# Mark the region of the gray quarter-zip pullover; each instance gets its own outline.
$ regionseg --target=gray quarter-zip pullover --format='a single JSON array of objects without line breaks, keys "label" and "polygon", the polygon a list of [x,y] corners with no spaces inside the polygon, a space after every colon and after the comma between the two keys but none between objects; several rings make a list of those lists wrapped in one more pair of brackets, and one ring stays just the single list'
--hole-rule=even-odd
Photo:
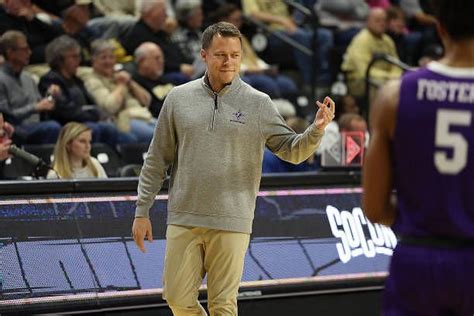
[{"label": "gray quarter-zip pullover", "polygon": [[143,166],[139,180],[136,217],[147,217],[156,195],[159,191],[166,176],[166,172],[171,165],[167,223],[171,224],[216,229],[246,233],[251,233],[257,192],[260,184],[263,156],[265,145],[282,159],[297,164],[307,159],[317,148],[324,133],[312,123],[303,134],[297,134],[288,127],[273,105],[271,100],[267,95],[256,90],[237,77],[218,94],[212,91],[203,77],[172,89],[165,101],[158,119],[157,127]]}]

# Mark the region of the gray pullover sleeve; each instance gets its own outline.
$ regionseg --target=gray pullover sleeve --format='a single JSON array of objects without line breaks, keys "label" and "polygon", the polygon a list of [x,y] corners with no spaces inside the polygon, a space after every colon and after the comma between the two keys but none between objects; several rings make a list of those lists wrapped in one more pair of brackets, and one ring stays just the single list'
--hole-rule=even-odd
[{"label": "gray pullover sleeve", "polygon": [[173,163],[176,152],[176,139],[172,108],[171,95],[167,96],[162,109],[159,115],[156,129],[143,165],[139,179],[138,192],[138,199],[136,205],[135,217],[149,217],[149,210],[153,204],[156,196],[162,186],[163,182],[166,177],[166,172],[171,164]]},{"label": "gray pullover sleeve", "polygon": [[324,134],[324,130],[318,130],[313,122],[302,134],[297,134],[288,126],[272,104],[270,98],[266,98],[261,107],[259,122],[261,131],[267,147],[280,158],[294,164],[298,164],[306,160],[315,152],[319,145]]}]

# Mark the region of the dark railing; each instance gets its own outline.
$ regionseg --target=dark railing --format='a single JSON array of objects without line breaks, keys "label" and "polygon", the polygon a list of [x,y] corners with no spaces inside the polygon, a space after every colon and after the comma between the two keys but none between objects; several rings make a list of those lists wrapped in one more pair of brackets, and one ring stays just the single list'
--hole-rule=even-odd
[{"label": "dark railing", "polygon": [[395,57],[385,53],[375,53],[372,58],[366,70],[365,77],[365,113],[363,113],[364,117],[368,121],[370,110],[370,87],[374,87],[379,88],[380,86],[379,82],[374,82],[370,77],[370,73],[372,68],[376,63],[383,62],[396,66],[405,71],[408,71],[412,69],[411,67]]}]

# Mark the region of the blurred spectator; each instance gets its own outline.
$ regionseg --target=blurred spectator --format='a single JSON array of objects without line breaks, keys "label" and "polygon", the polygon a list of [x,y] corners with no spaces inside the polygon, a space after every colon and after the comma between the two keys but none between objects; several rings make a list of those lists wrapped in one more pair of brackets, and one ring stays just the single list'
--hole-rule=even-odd
[{"label": "blurred spectator", "polygon": [[61,93],[55,97],[55,108],[49,114],[50,117],[63,124],[73,121],[86,123],[93,130],[93,142],[97,142],[108,143],[113,149],[119,143],[130,143],[137,140],[131,135],[120,132],[113,123],[104,122],[100,122],[103,115],[87,91],[82,80],[76,76],[77,69],[80,63],[80,46],[76,41],[67,35],[63,35],[52,41],[46,48],[46,58],[51,70],[41,78],[39,86],[40,92],[46,92],[51,85],[56,85],[60,87]]},{"label": "blurred spectator", "polygon": [[406,21],[404,13],[399,7],[393,6],[386,10],[387,16],[387,34],[391,37],[395,44],[397,49],[397,52],[401,60],[411,65],[416,65],[416,58],[417,54],[416,51],[420,49],[421,33],[417,32],[409,32],[406,26]]},{"label": "blurred spectator", "polygon": [[91,9],[96,15],[90,20],[88,22],[87,26],[102,39],[114,39],[121,41],[136,21],[137,21],[136,10],[137,6],[134,0],[90,0],[92,3]]},{"label": "blurred spectator", "polygon": [[345,113],[339,118],[338,122],[339,132],[343,138],[343,134],[347,132],[360,132],[359,134],[364,137],[359,138],[361,141],[356,141],[356,138],[352,138],[359,144],[358,145],[362,147],[367,147],[369,142],[369,135],[367,123],[363,117],[358,114],[354,113]]},{"label": "blurred spectator", "polygon": [[404,11],[408,24],[409,31],[418,32],[421,34],[419,49],[415,50],[418,54],[413,57],[415,61],[419,59],[424,55],[426,50],[433,46],[442,45],[436,30],[437,21],[433,15],[429,14],[429,11],[425,11],[425,9],[429,10],[432,6],[426,5],[424,8],[421,4],[420,0],[400,0],[400,8]]},{"label": "blurred spectator", "polygon": [[42,63],[45,61],[44,51],[47,44],[50,41],[61,34],[53,27],[37,18],[30,0],[4,0],[3,6],[0,6],[0,34],[2,34],[9,30],[18,30],[25,34],[29,45],[31,49],[31,64]]},{"label": "blurred spectator", "polygon": [[135,51],[134,55],[137,66],[137,70],[133,74],[133,79],[150,93],[152,100],[151,99],[150,111],[154,117],[158,117],[162,107],[165,98],[174,85],[168,81],[163,77],[163,73],[165,61],[161,48],[154,43],[150,42],[144,42]]},{"label": "blurred spectator", "polygon": [[339,103],[338,101],[339,107],[339,111],[336,111],[335,116],[336,121],[342,115],[347,113],[360,114],[360,108],[358,104],[357,105],[357,100],[352,95],[348,94],[343,96],[342,97]]},{"label": "blurred spectator", "polygon": [[97,40],[92,43],[92,60],[93,72],[85,81],[85,86],[94,99],[96,104],[104,111],[114,118],[116,124],[120,131],[131,133],[136,138],[138,142],[150,142],[153,135],[155,122],[148,108],[150,104],[151,98],[150,94],[142,87],[131,78],[130,74],[125,71],[115,72],[116,59],[113,53],[114,45],[105,40]]},{"label": "blurred spectator", "polygon": [[[148,1],[150,0],[92,0],[95,9],[111,21],[120,21],[121,19],[127,23],[134,23],[140,15],[140,2]],[[177,26],[177,24],[173,7],[171,0],[166,0],[166,10],[167,16],[163,28],[168,34],[171,34]],[[102,38],[120,38],[117,33],[116,35],[110,34],[106,37]]]},{"label": "blurred spectator", "polygon": [[66,34],[75,39],[79,44],[81,48],[81,57],[82,65],[90,65],[91,63],[90,43],[99,36],[87,25],[87,24],[90,19],[90,11],[88,6],[84,5],[74,5],[71,6],[63,12],[63,19],[58,26],[64,34]]},{"label": "blurred spectator", "polygon": [[[285,161],[281,159],[276,155],[266,148],[265,148],[262,166],[262,173],[271,173],[294,172],[299,172],[314,171],[319,168],[318,162],[316,160],[314,155],[309,158],[305,161],[301,163],[296,165]],[[302,118],[296,117],[292,117],[286,120],[289,127],[290,127],[297,133],[303,133],[309,125],[309,122]]]},{"label": "blurred spectator", "polygon": [[12,135],[14,131],[14,127],[7,122],[4,121],[3,115],[4,114],[0,113],[0,163],[9,157],[9,148],[12,141],[11,142]]},{"label": "blurred spectator", "polygon": [[171,40],[180,48],[181,52],[185,59],[193,62],[194,71],[192,77],[193,79],[203,75],[206,69],[206,66],[200,55],[201,47],[201,41],[202,33],[201,29],[203,24],[203,12],[201,6],[202,5],[201,0],[179,0],[176,4],[175,8],[178,26],[171,36]]},{"label": "blurred spectator", "polygon": [[322,26],[332,28],[336,30],[335,39],[335,45],[343,47],[347,47],[352,39],[365,25],[366,20],[369,13],[369,7],[364,0],[340,0],[336,1],[332,0],[318,0],[314,6],[315,11],[318,16]]},{"label": "blurred spectator", "polygon": [[241,1],[242,0],[206,0],[202,3],[202,7],[204,15],[204,27],[208,26],[215,21],[212,17],[212,14],[219,8],[223,5],[226,4],[232,4],[236,6],[240,9],[242,8]]},{"label": "blurred spectator", "polygon": [[0,110],[8,121],[14,125],[17,131],[16,135],[21,135],[23,141],[30,143],[55,143],[61,126],[58,122],[52,120],[40,122],[40,113],[52,111],[55,105],[53,96],[58,95],[60,90],[59,87],[54,85],[50,86],[47,92],[52,96],[42,98],[38,90],[36,83],[30,75],[22,70],[28,65],[31,54],[25,35],[18,31],[8,31],[0,37],[0,47],[6,59],[0,70]]},{"label": "blurred spectator", "polygon": [[338,124],[340,132],[346,132],[359,131],[364,132],[364,133],[368,131],[367,124],[367,123],[363,117],[358,114],[354,113],[345,113],[343,114],[342,114],[338,121]]},{"label": "blurred spectator", "polygon": [[400,0],[400,8],[404,11],[408,18],[408,19],[413,20],[412,22],[416,23],[422,26],[429,26],[434,27],[437,22],[434,16],[429,14],[425,13],[421,5],[419,0]]},{"label": "blurred spectator", "polygon": [[54,149],[53,170],[50,170],[47,175],[47,179],[73,179],[96,178],[107,178],[107,174],[98,160],[90,155],[91,148],[92,130],[87,126],[83,124],[75,122],[69,122],[62,128]]},{"label": "blurred spectator", "polygon": [[[296,105],[296,100],[298,92],[297,86],[292,79],[279,73],[277,68],[271,66],[258,57],[245,35],[242,35],[242,45],[243,53],[241,67],[242,79],[257,89],[267,94],[273,99],[286,98]],[[223,21],[234,24],[237,28],[241,29],[242,25],[242,12],[236,5],[230,4],[225,4],[213,13],[216,22]]]},{"label": "blurred spectator", "polygon": [[[266,24],[273,30],[288,36],[297,42],[312,50],[313,35],[314,31],[297,26],[290,13],[287,4],[282,0],[242,0],[242,5],[244,14]],[[315,50],[317,55],[318,69],[318,79],[320,83],[326,85],[330,84],[331,79],[331,75],[329,59],[329,53],[333,46],[333,36],[331,31],[323,28],[317,28],[317,42],[318,46]],[[312,69],[312,57],[305,54],[296,49],[293,49],[294,59],[299,70],[302,76],[303,81],[306,86],[311,85]],[[275,36],[268,36],[268,49],[273,52],[279,52],[282,46],[287,45]]]},{"label": "blurred spectator", "polygon": [[32,4],[32,8],[36,15],[41,17],[44,21],[50,24],[61,20],[61,17],[64,11],[76,3],[81,1],[73,0],[57,0],[53,1],[49,0],[31,0]]},{"label": "blurred spectator", "polygon": [[[357,97],[362,97],[366,93],[365,88],[365,82],[366,70],[375,53],[385,53],[398,59],[398,56],[394,41],[385,33],[386,29],[386,14],[383,9],[377,8],[371,10],[367,23],[367,27],[358,33],[349,46],[344,57],[343,63],[341,67],[344,72],[346,71],[349,90],[351,94]],[[397,78],[401,76],[402,72],[400,68],[385,62],[381,61],[374,64],[371,69],[370,76],[371,80],[375,82],[382,82],[392,78]]]},{"label": "blurred spectator", "polygon": [[93,5],[99,12],[105,16],[113,16],[111,15],[120,16],[139,16],[138,6],[136,4],[137,0],[92,0]]},{"label": "blurred spectator", "polygon": [[159,46],[163,51],[166,60],[165,69],[165,76],[171,81],[176,84],[181,84],[190,80],[194,73],[194,68],[192,65],[193,60],[187,60],[180,50],[178,46],[171,41],[169,36],[163,29],[166,18],[165,4],[165,0],[149,0],[141,2],[141,15],[140,20],[136,22],[125,38],[124,42],[124,46],[128,53],[132,54],[139,45],[144,42],[153,42]]}]

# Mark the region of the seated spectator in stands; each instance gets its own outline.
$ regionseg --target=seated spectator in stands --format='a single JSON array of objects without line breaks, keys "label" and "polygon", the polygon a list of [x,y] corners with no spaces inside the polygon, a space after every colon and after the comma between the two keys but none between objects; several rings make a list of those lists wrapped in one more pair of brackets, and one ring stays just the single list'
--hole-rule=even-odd
[{"label": "seated spectator in stands", "polygon": [[[301,163],[296,165],[285,161],[281,159],[276,155],[266,148],[265,148],[262,166],[262,172],[265,173],[297,172],[314,171],[318,169],[319,167],[314,155],[309,158],[305,161]],[[302,118],[296,117],[291,117],[286,120],[289,127],[290,127],[297,133],[303,133],[309,125],[309,122]]]},{"label": "seated spectator in stands", "polygon": [[39,86],[40,92],[45,93],[51,85],[55,85],[59,86],[61,93],[55,97],[55,107],[52,111],[48,113],[49,117],[63,124],[73,121],[82,122],[89,126],[93,132],[93,142],[108,143],[113,149],[117,144],[134,142],[138,141],[133,136],[119,131],[113,123],[99,121],[105,116],[101,111],[94,103],[93,99],[87,91],[82,80],[75,75],[81,60],[79,44],[72,38],[64,34],[52,41],[46,48],[46,58],[51,70],[41,78]]},{"label": "seated spectator in stands", "polygon": [[73,122],[69,122],[61,130],[58,139],[54,148],[53,169],[48,172],[47,179],[74,179],[97,178],[107,178],[107,174],[98,160],[90,155],[91,149],[92,130],[84,124]]},{"label": "seated spectator in stands", "polygon": [[137,70],[133,74],[133,79],[150,93],[151,99],[150,111],[154,117],[158,117],[162,107],[165,98],[174,85],[165,79],[163,75],[165,60],[161,48],[153,42],[144,42],[135,51],[134,56],[135,62],[137,66]]},{"label": "seated spectator in stands", "polygon": [[366,20],[369,13],[369,5],[363,0],[340,0],[336,1],[332,0],[318,0],[314,6],[314,9],[320,20],[320,24],[325,27],[331,28],[335,30],[335,44],[343,48],[347,47],[353,38],[365,25]]},{"label": "seated spectator in stands", "polygon": [[336,115],[335,119],[337,120],[341,115],[348,113],[361,114],[359,105],[358,105],[356,100],[352,95],[348,94],[342,97],[340,103],[340,107],[339,107],[341,110],[339,114],[336,110],[335,116]]},{"label": "seated spectator in stands", "polygon": [[[268,25],[272,30],[288,36],[302,45],[312,50],[313,36],[314,32],[305,28],[297,26],[290,13],[287,4],[282,0],[242,0],[242,6],[244,14]],[[318,46],[315,51],[318,57],[318,81],[322,84],[329,85],[331,81],[331,73],[329,59],[330,52],[334,44],[332,32],[323,28],[317,28],[317,40]],[[303,82],[307,86],[311,85],[312,69],[312,57],[305,54],[296,49],[293,49],[295,62],[303,78]],[[268,41],[269,49],[274,52],[278,52],[283,45],[288,45],[275,36],[269,36]]]},{"label": "seated spectator in stands", "polygon": [[400,0],[399,3],[400,8],[404,11],[408,19],[410,24],[415,23],[419,26],[435,27],[437,23],[436,19],[433,15],[426,13],[423,9],[419,0]]},{"label": "seated spectator in stands", "polygon": [[[419,53],[412,58],[416,61],[423,57],[424,54],[426,54],[425,49],[429,49],[431,46],[436,45],[442,46],[442,44],[436,29],[437,22],[434,16],[430,12],[431,9],[430,2],[417,0],[399,0],[399,5],[405,14],[409,30],[418,34],[420,43],[419,48],[415,52]],[[423,2],[425,2],[423,6]]]},{"label": "seated spectator in stands", "polygon": [[2,34],[9,30],[17,30],[23,32],[26,36],[28,44],[31,49],[31,58],[30,60],[32,64],[41,63],[45,62],[45,56],[44,51],[47,43],[59,35],[58,30],[37,18],[34,11],[30,0],[3,0],[3,6],[0,6],[0,34]]},{"label": "seated spectator in stands", "polygon": [[[100,33],[102,39],[110,39],[112,38],[121,41],[129,30],[131,29],[140,16],[140,1],[134,0],[93,0],[93,10],[98,13],[99,16],[95,17],[89,22],[89,26]],[[178,25],[174,17],[174,11],[172,6],[170,0],[166,0],[166,10],[167,16],[163,26],[163,30],[170,35]]]},{"label": "seated spectator in stands", "polygon": [[196,58],[200,58],[201,42],[202,33],[201,29],[203,24],[203,14],[201,6],[201,0],[182,0],[177,2],[175,8],[178,25],[175,31],[171,35],[172,41],[177,44],[185,58],[188,60],[195,60]]},{"label": "seated spectator in stands", "polygon": [[139,45],[144,42],[152,42],[156,44],[162,49],[166,60],[165,69],[165,77],[175,84],[181,84],[188,81],[193,77],[195,70],[192,64],[193,60],[187,60],[177,45],[171,41],[169,36],[163,29],[164,23],[166,19],[165,0],[149,0],[141,2],[141,15],[140,19],[133,27],[127,35],[124,41],[124,46],[128,53],[132,54]]},{"label": "seated spectator in stands", "polygon": [[387,33],[393,40],[396,46],[397,52],[401,60],[411,65],[416,65],[416,58],[418,55],[417,51],[421,49],[420,45],[422,33],[417,32],[409,32],[406,25],[405,13],[398,7],[392,6],[387,9]]},{"label": "seated spectator in stands", "polygon": [[175,6],[176,15],[178,23],[178,27],[176,29],[171,35],[171,40],[180,48],[181,52],[186,59],[193,62],[194,70],[192,78],[196,78],[202,76],[206,70],[206,66],[200,55],[202,33],[201,29],[203,25],[203,18],[202,4],[201,0],[179,0]]},{"label": "seated spectator in stands", "polygon": [[[383,9],[377,8],[371,10],[367,23],[367,27],[365,28],[356,35],[347,49],[341,68],[347,75],[347,81],[350,93],[357,97],[361,97],[365,95],[365,82],[366,70],[375,53],[382,53],[387,54],[398,59],[398,56],[394,41],[385,33],[386,29],[386,14]],[[391,64],[382,61],[374,64],[370,73],[370,77],[373,82],[381,83],[389,79],[401,77],[402,71],[400,68]]]},{"label": "seated spectator in stands", "polygon": [[0,165],[1,167],[1,162],[5,160],[10,156],[9,151],[10,146],[12,142],[11,140],[13,132],[14,132],[14,127],[10,124],[9,123],[4,121],[3,115],[4,114],[0,113]]},{"label": "seated spectator in stands", "polygon": [[63,18],[61,22],[57,26],[61,32],[68,35],[76,40],[80,46],[81,50],[81,64],[84,65],[90,66],[91,60],[90,43],[95,39],[99,37],[87,24],[90,19],[90,11],[88,6],[84,5],[73,5],[66,9],[62,14]]},{"label": "seated spectator in stands", "polygon": [[350,132],[357,131],[364,132],[364,133],[368,132],[367,123],[363,117],[358,114],[354,113],[346,113],[342,114],[338,121],[339,131],[342,132]]},{"label": "seated spectator in stands", "polygon": [[92,0],[61,0],[57,1],[45,0],[31,0],[32,4],[32,8],[35,14],[41,19],[45,22],[49,24],[53,24],[60,21],[64,11],[70,7],[76,4],[87,2],[88,5]]},{"label": "seated spectator in stands", "polygon": [[92,58],[93,72],[89,75],[85,81],[86,88],[93,98],[96,104],[109,115],[112,116],[120,131],[129,133],[136,137],[138,142],[150,142],[153,135],[155,122],[148,108],[151,100],[151,96],[146,90],[133,80],[128,72],[124,71],[115,72],[116,59],[113,51],[115,46],[106,40],[97,40],[92,43]]},{"label": "seated spectator in stands", "polygon": [[[23,142],[36,144],[45,143],[55,143],[61,126],[58,122],[52,120],[46,121],[40,121],[40,114],[44,112],[48,112],[54,109],[55,103],[51,97],[42,98],[35,82],[31,76],[22,69],[28,65],[31,52],[25,35],[18,31],[8,31],[0,37],[0,48],[4,55],[6,60],[0,70],[0,110],[8,121],[14,125]],[[49,87],[48,94],[58,95],[60,91],[59,86],[53,85]]]},{"label": "seated spectator in stands", "polygon": [[[296,99],[298,94],[298,90],[294,81],[289,77],[279,74],[278,69],[271,66],[259,58],[246,37],[242,34],[242,47],[243,51],[241,67],[241,74],[243,80],[255,88],[267,94],[273,99],[278,99],[283,98],[291,101],[293,105],[296,105]],[[223,21],[234,24],[237,28],[241,29],[242,25],[242,12],[235,4],[224,4],[212,14],[216,22]]]}]

